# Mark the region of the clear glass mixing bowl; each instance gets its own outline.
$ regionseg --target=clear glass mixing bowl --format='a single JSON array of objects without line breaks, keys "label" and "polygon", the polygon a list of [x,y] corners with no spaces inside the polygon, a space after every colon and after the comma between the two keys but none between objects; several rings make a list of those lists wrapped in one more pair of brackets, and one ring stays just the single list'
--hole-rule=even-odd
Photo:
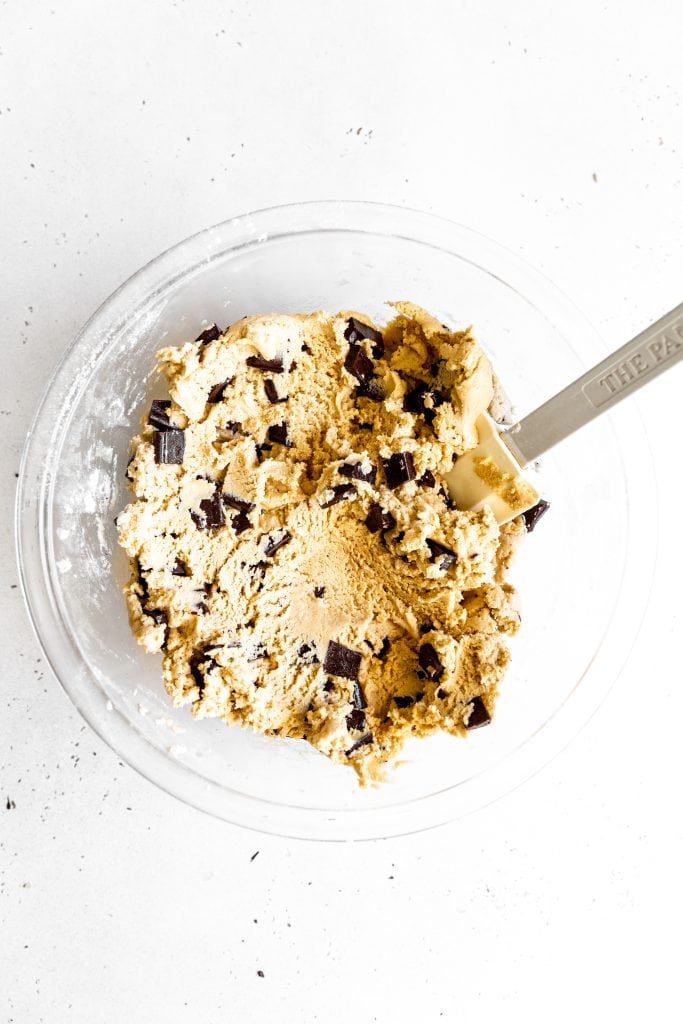
[{"label": "clear glass mixing bowl", "polygon": [[332,840],[385,837],[428,828],[476,809],[519,784],[557,753],[595,710],[625,661],[644,612],[654,559],[651,461],[632,402],[563,444],[543,460],[542,482],[553,508],[528,539],[513,573],[523,601],[523,623],[493,725],[462,740],[443,736],[412,743],[390,783],[373,790],[359,789],[353,772],[330,763],[302,742],[260,737],[215,721],[194,722],[188,710],[172,710],[162,687],[159,658],[144,654],[131,637],[120,587],[128,571],[117,542],[113,518],[129,498],[124,475],[128,445],[147,403],[158,346],[192,339],[208,321],[224,325],[253,312],[359,309],[382,321],[390,313],[383,300],[408,299],[427,308],[449,325],[474,325],[520,415],[532,409],[604,354],[590,326],[552,285],[510,253],[472,231],[425,213],[374,204],[326,202],[281,207],[234,218],[180,243],[133,276],[95,313],[66,353],[45,394],[26,442],[17,501],[17,531],[20,572],[30,614],[46,657],[71,700],[100,737],[139,772],[179,799],[234,823],[289,836]]}]

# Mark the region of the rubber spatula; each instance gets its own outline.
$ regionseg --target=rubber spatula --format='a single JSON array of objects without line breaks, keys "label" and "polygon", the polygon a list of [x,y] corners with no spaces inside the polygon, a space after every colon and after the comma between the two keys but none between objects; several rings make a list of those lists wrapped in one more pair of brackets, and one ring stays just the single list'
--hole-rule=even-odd
[{"label": "rubber spatula", "polygon": [[502,432],[487,412],[479,416],[476,423],[479,435],[478,446],[459,457],[445,478],[451,496],[458,508],[478,510],[488,503],[501,525],[539,503],[539,493],[522,473],[523,468],[576,431],[607,411],[683,358],[683,305],[682,303],[513,426]]}]

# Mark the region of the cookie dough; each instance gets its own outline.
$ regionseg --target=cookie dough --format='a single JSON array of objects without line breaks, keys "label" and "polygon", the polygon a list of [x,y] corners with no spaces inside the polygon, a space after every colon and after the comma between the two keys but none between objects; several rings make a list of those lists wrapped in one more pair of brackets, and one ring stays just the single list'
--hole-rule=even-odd
[{"label": "cookie dough", "polygon": [[414,304],[397,302],[395,318],[381,331],[362,313],[250,316],[222,331],[212,325],[195,341],[157,353],[171,398],[155,400],[140,434],[134,439],[127,474],[136,499],[118,515],[119,540],[130,558],[131,576],[125,591],[133,632],[147,652],[162,651],[164,684],[175,705],[189,704],[195,717],[219,717],[266,734],[304,739],[333,760],[354,767],[362,783],[380,781],[408,738],[442,730],[459,735],[490,721],[509,656],[506,640],[520,626],[515,593],[506,580],[510,560],[525,525],[521,517],[500,528],[488,506],[476,513],[454,508],[440,481],[456,457],[477,444],[476,420],[495,395],[491,366],[470,330],[452,332]]}]

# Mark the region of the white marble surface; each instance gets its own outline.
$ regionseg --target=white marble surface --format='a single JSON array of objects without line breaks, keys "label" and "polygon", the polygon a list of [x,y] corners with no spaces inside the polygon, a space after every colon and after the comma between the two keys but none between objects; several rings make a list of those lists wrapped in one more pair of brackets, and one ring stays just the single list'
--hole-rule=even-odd
[{"label": "white marble surface", "polygon": [[59,355],[90,312],[132,271],[167,246],[201,227],[248,209],[301,199],[340,197],[383,200],[434,210],[494,236],[539,267],[576,300],[613,347],[680,300],[683,258],[681,8],[675,1],[576,0],[571,4],[516,1],[259,0],[95,3],[30,1],[0,5],[1,305],[4,368],[0,382],[3,642],[0,709],[0,1021],[35,1022],[319,1022],[680,1020],[679,951],[682,839],[680,788],[683,691],[680,663],[680,398],[683,369],[654,385],[639,403],[648,422],[659,482],[647,547],[660,530],[655,583],[645,624],[617,686],[579,738],[546,770],[510,797],[458,824],[409,839],[354,846],[322,846],[265,838],[207,819],[156,790],[124,766],[83,724],[42,662],[17,590],[11,517],[21,446],[34,406]]}]

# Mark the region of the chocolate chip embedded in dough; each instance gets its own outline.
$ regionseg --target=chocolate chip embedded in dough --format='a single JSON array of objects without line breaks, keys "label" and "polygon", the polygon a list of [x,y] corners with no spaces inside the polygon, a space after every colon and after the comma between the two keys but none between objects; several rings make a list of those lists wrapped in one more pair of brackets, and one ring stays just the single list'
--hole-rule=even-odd
[{"label": "chocolate chip embedded in dough", "polygon": [[362,689],[359,683],[355,681],[352,697],[352,703],[356,709],[363,709],[367,708],[367,703]]},{"label": "chocolate chip embedded in dough", "polygon": [[381,358],[384,354],[385,350],[383,337],[381,332],[354,317],[350,317],[347,322],[347,326],[344,332],[344,337],[351,343],[355,343],[365,339],[370,340],[374,343],[372,349],[374,358]]},{"label": "chocolate chip embedded in dough", "polygon": [[216,404],[222,400],[226,388],[233,383],[235,378],[229,378],[213,386],[209,392],[207,400],[209,404]]},{"label": "chocolate chip embedded in dough", "polygon": [[323,586],[316,586],[314,589],[314,598],[320,598],[324,597],[326,588]]},{"label": "chocolate chip embedded in dough", "polygon": [[175,429],[167,429],[163,431],[156,431],[154,435],[154,446],[155,460],[157,464],[182,464],[184,459],[185,445],[185,436],[184,431]]},{"label": "chocolate chip embedded in dough", "polygon": [[273,445],[266,442],[256,445],[256,453],[259,464],[262,460],[262,456],[264,452],[268,453],[272,451]]},{"label": "chocolate chip embedded in dough", "polygon": [[440,699],[444,699],[448,696],[448,692],[442,688],[439,688],[436,692],[436,696]]},{"label": "chocolate chip embedded in dough", "polygon": [[288,439],[288,427],[286,422],[270,426],[267,432],[268,439],[273,442],[284,446],[291,447],[291,443]]},{"label": "chocolate chip embedded in dough", "polygon": [[328,646],[323,667],[328,674],[348,679],[352,681],[357,681],[362,658],[361,653],[348,648],[332,640]]},{"label": "chocolate chip embedded in dough", "polygon": [[298,658],[306,664],[318,664],[319,661],[313,644],[305,643],[300,646],[297,652]]},{"label": "chocolate chip embedded in dough", "polygon": [[332,493],[332,497],[325,502],[320,504],[321,508],[325,509],[344,501],[349,500],[357,495],[356,487],[352,484],[340,484],[329,489]]},{"label": "chocolate chip embedded in dough", "polygon": [[400,452],[392,455],[389,459],[383,460],[383,467],[387,485],[392,490],[397,488],[401,485],[414,479],[416,475],[412,455],[410,452]]},{"label": "chocolate chip embedded in dough", "polygon": [[205,345],[216,340],[221,336],[221,332],[215,323],[212,324],[199,334],[194,340],[195,344]]},{"label": "chocolate chip embedded in dough", "polygon": [[251,512],[255,507],[254,503],[245,499],[240,498],[232,493],[226,492],[221,493],[221,499],[224,505],[237,511],[242,512]]},{"label": "chocolate chip embedded in dough", "polygon": [[434,681],[438,681],[443,675],[445,670],[434,647],[428,643],[421,645],[418,651],[418,660],[420,665],[426,673],[428,677]]},{"label": "chocolate chip embedded in dough", "polygon": [[158,625],[161,624],[166,625],[168,622],[167,612],[162,609],[144,609],[144,614],[148,617],[152,619],[154,623]]},{"label": "chocolate chip embedded in dough", "polygon": [[396,521],[391,513],[382,509],[379,504],[373,503],[370,507],[368,514],[365,520],[365,525],[371,533],[392,529],[396,525]]},{"label": "chocolate chip embedded in dough", "polygon": [[361,748],[373,743],[374,737],[372,733],[368,733],[358,740],[349,748],[345,752],[346,756],[349,756]]},{"label": "chocolate chip embedded in dough", "polygon": [[284,372],[283,360],[279,359],[270,360],[260,356],[249,356],[246,361],[246,365],[249,367],[277,374]]},{"label": "chocolate chip embedded in dough", "polygon": [[529,533],[533,531],[538,522],[547,511],[551,504],[544,499],[540,499],[537,504],[523,513],[523,518],[525,522],[526,530]]},{"label": "chocolate chip embedded in dough", "polygon": [[436,486],[436,482],[435,478],[433,474],[430,470],[426,470],[424,474],[417,481],[418,486],[425,488],[433,488]]},{"label": "chocolate chip embedded in dough", "polygon": [[377,468],[371,464],[368,470],[363,469],[363,464],[359,462],[357,463],[346,463],[339,467],[338,471],[341,476],[366,482],[374,485],[376,480]]},{"label": "chocolate chip embedded in dough", "polygon": [[268,540],[264,553],[266,557],[271,557],[284,546],[292,540],[291,534],[287,531],[282,531],[279,536],[276,534],[271,535]]},{"label": "chocolate chip embedded in dough", "polygon": [[468,731],[488,725],[491,721],[491,717],[485,704],[481,697],[475,697],[471,703],[472,709],[465,727]]},{"label": "chocolate chip embedded in dough", "polygon": [[335,691],[335,684],[331,679],[327,679],[323,686],[323,691],[327,693]]},{"label": "chocolate chip embedded in dough", "polygon": [[384,401],[385,395],[383,387],[379,380],[373,378],[365,382],[361,383],[356,389],[355,396],[358,398],[363,397],[376,402]]},{"label": "chocolate chip embedded in dough", "polygon": [[424,395],[428,392],[429,388],[427,384],[423,382],[419,382],[416,386],[406,393],[403,402],[403,411],[421,415],[424,411]]},{"label": "chocolate chip embedded in dough", "polygon": [[268,378],[264,382],[264,390],[267,397],[271,404],[278,404],[286,402],[289,398],[285,397],[279,397],[275,383],[272,379]]},{"label": "chocolate chip embedded in dough", "polygon": [[407,695],[399,695],[393,697],[394,703],[400,708],[405,708],[411,706],[414,702],[414,697]]},{"label": "chocolate chip embedded in dough", "polygon": [[191,511],[191,516],[198,530],[212,530],[217,529],[223,526],[225,522],[225,518],[220,493],[216,492],[209,498],[201,500],[199,504],[199,513]]},{"label": "chocolate chip embedded in dough", "polygon": [[164,431],[174,428],[170,421],[168,411],[172,405],[171,400],[160,400],[156,399],[152,401],[147,423],[157,430]]},{"label": "chocolate chip embedded in dough", "polygon": [[381,647],[376,656],[380,660],[384,660],[387,656],[392,645],[389,637],[384,637]]},{"label": "chocolate chip embedded in dough", "polygon": [[245,511],[241,511],[232,517],[231,522],[232,526],[238,536],[242,533],[251,528],[253,524],[251,522],[246,512]]},{"label": "chocolate chip embedded in dough", "polygon": [[345,359],[344,368],[362,384],[366,384],[374,377],[374,364],[359,345],[351,344]]},{"label": "chocolate chip embedded in dough", "polygon": [[187,566],[177,557],[175,563],[171,571],[171,573],[176,576],[183,577],[189,576],[189,572]]},{"label": "chocolate chip embedded in dough", "polygon": [[351,713],[346,716],[346,723],[348,731],[362,731],[366,726],[366,717],[363,711],[359,709],[354,709]]},{"label": "chocolate chip embedded in dough", "polygon": [[457,554],[453,551],[436,541],[429,539],[426,542],[430,552],[430,561],[434,563],[438,562],[441,569],[445,572],[457,563]]}]

